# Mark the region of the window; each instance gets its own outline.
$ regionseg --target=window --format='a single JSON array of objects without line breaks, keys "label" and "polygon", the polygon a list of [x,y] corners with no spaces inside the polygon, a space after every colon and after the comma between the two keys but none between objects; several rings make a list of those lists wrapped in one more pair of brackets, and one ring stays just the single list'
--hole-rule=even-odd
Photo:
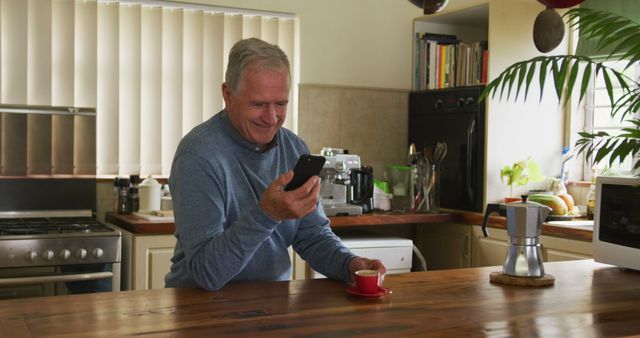
[{"label": "window", "polygon": [[[280,46],[289,57],[292,70],[292,97],[285,126],[295,132],[296,121],[298,56],[296,19],[294,14],[266,12],[169,1],[145,0],[0,0],[0,104],[90,107],[96,108],[95,121],[89,124],[83,119],[65,116],[20,116],[0,112],[0,175],[65,174],[168,175],[174,152],[180,139],[191,129],[223,108],[221,89],[229,49],[240,39],[256,37]],[[78,158],[92,158],[89,169]],[[79,155],[88,148],[94,155]]]},{"label": "window", "polygon": [[[594,80],[592,86],[587,90],[585,102],[585,112],[586,116],[584,130],[593,133],[601,131],[605,131],[611,135],[617,134],[619,129],[633,125],[620,119],[620,113],[612,117],[610,101],[601,72]],[[585,168],[584,172],[585,180],[589,180],[592,175],[591,169],[595,169],[598,173],[604,170],[614,170],[623,174],[630,174],[633,163],[632,158],[628,157],[621,163],[615,163],[609,168],[608,157],[592,168]],[[640,79],[640,62],[624,70],[628,63],[627,61],[608,61],[603,64],[615,69],[638,82]],[[620,86],[614,93],[614,97],[620,94]]]}]

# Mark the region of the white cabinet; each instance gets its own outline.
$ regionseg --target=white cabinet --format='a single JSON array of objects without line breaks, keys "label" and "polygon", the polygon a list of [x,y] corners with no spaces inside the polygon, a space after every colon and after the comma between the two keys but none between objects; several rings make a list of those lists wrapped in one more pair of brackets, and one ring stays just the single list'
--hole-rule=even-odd
[{"label": "white cabinet", "polygon": [[123,235],[122,262],[122,290],[129,290],[152,289],[165,288],[164,277],[169,272],[171,265],[170,259],[173,255],[176,240],[173,235],[141,235],[133,234],[121,229]]},{"label": "white cabinet", "polygon": [[[484,237],[480,226],[474,224],[473,228],[472,253],[472,267],[503,265],[505,260],[509,243],[509,238],[506,230],[493,228],[489,228],[489,237]],[[542,235],[540,238],[541,249],[544,262],[586,259],[592,258],[592,242],[568,239],[558,237]]]},{"label": "white cabinet", "polygon": [[505,229],[488,228],[489,235],[488,237],[484,237],[481,226],[474,225],[472,228],[472,253],[471,266],[475,267],[503,265],[506,257],[509,243],[508,244],[509,238]]},{"label": "white cabinet", "polygon": [[566,239],[549,236],[542,236],[540,237],[544,260],[546,262],[572,260],[585,259],[589,259],[593,257],[592,242]]}]

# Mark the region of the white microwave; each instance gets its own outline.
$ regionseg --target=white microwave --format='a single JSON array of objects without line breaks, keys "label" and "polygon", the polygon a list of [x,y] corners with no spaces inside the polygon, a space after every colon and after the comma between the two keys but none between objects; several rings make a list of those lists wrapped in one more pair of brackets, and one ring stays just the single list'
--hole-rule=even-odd
[{"label": "white microwave", "polygon": [[614,177],[599,176],[596,181],[596,205],[594,215],[593,242],[593,255],[595,261],[631,269],[640,270],[640,177],[632,177],[628,176]]}]

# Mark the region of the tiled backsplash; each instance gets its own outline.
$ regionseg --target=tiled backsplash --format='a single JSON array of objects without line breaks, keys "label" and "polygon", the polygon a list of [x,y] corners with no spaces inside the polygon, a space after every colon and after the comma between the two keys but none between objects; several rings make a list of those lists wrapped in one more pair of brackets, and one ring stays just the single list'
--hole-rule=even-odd
[{"label": "tiled backsplash", "polygon": [[384,179],[384,167],[388,164],[406,164],[408,152],[408,91],[402,90],[320,85],[300,85],[299,96],[298,134],[308,145],[312,153],[319,153],[322,147],[344,148],[361,157],[362,163],[373,167],[375,178]]}]

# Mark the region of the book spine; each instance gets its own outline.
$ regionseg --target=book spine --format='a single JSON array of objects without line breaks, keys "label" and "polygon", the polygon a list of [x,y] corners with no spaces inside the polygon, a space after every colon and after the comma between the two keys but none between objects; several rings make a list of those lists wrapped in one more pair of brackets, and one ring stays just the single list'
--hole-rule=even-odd
[{"label": "book spine", "polygon": [[488,60],[488,50],[486,41],[482,41],[467,43],[459,40],[453,35],[417,32],[414,37],[415,50],[414,61],[414,79],[413,84],[414,90],[428,90],[473,85],[487,82]]},{"label": "book spine", "polygon": [[415,33],[414,52],[414,90],[419,90],[420,88],[420,39],[420,34],[421,33],[417,32]]},{"label": "book spine", "polygon": [[481,83],[486,84],[487,82],[488,62],[488,50],[486,49],[485,48],[482,52],[482,64],[481,79]]}]

